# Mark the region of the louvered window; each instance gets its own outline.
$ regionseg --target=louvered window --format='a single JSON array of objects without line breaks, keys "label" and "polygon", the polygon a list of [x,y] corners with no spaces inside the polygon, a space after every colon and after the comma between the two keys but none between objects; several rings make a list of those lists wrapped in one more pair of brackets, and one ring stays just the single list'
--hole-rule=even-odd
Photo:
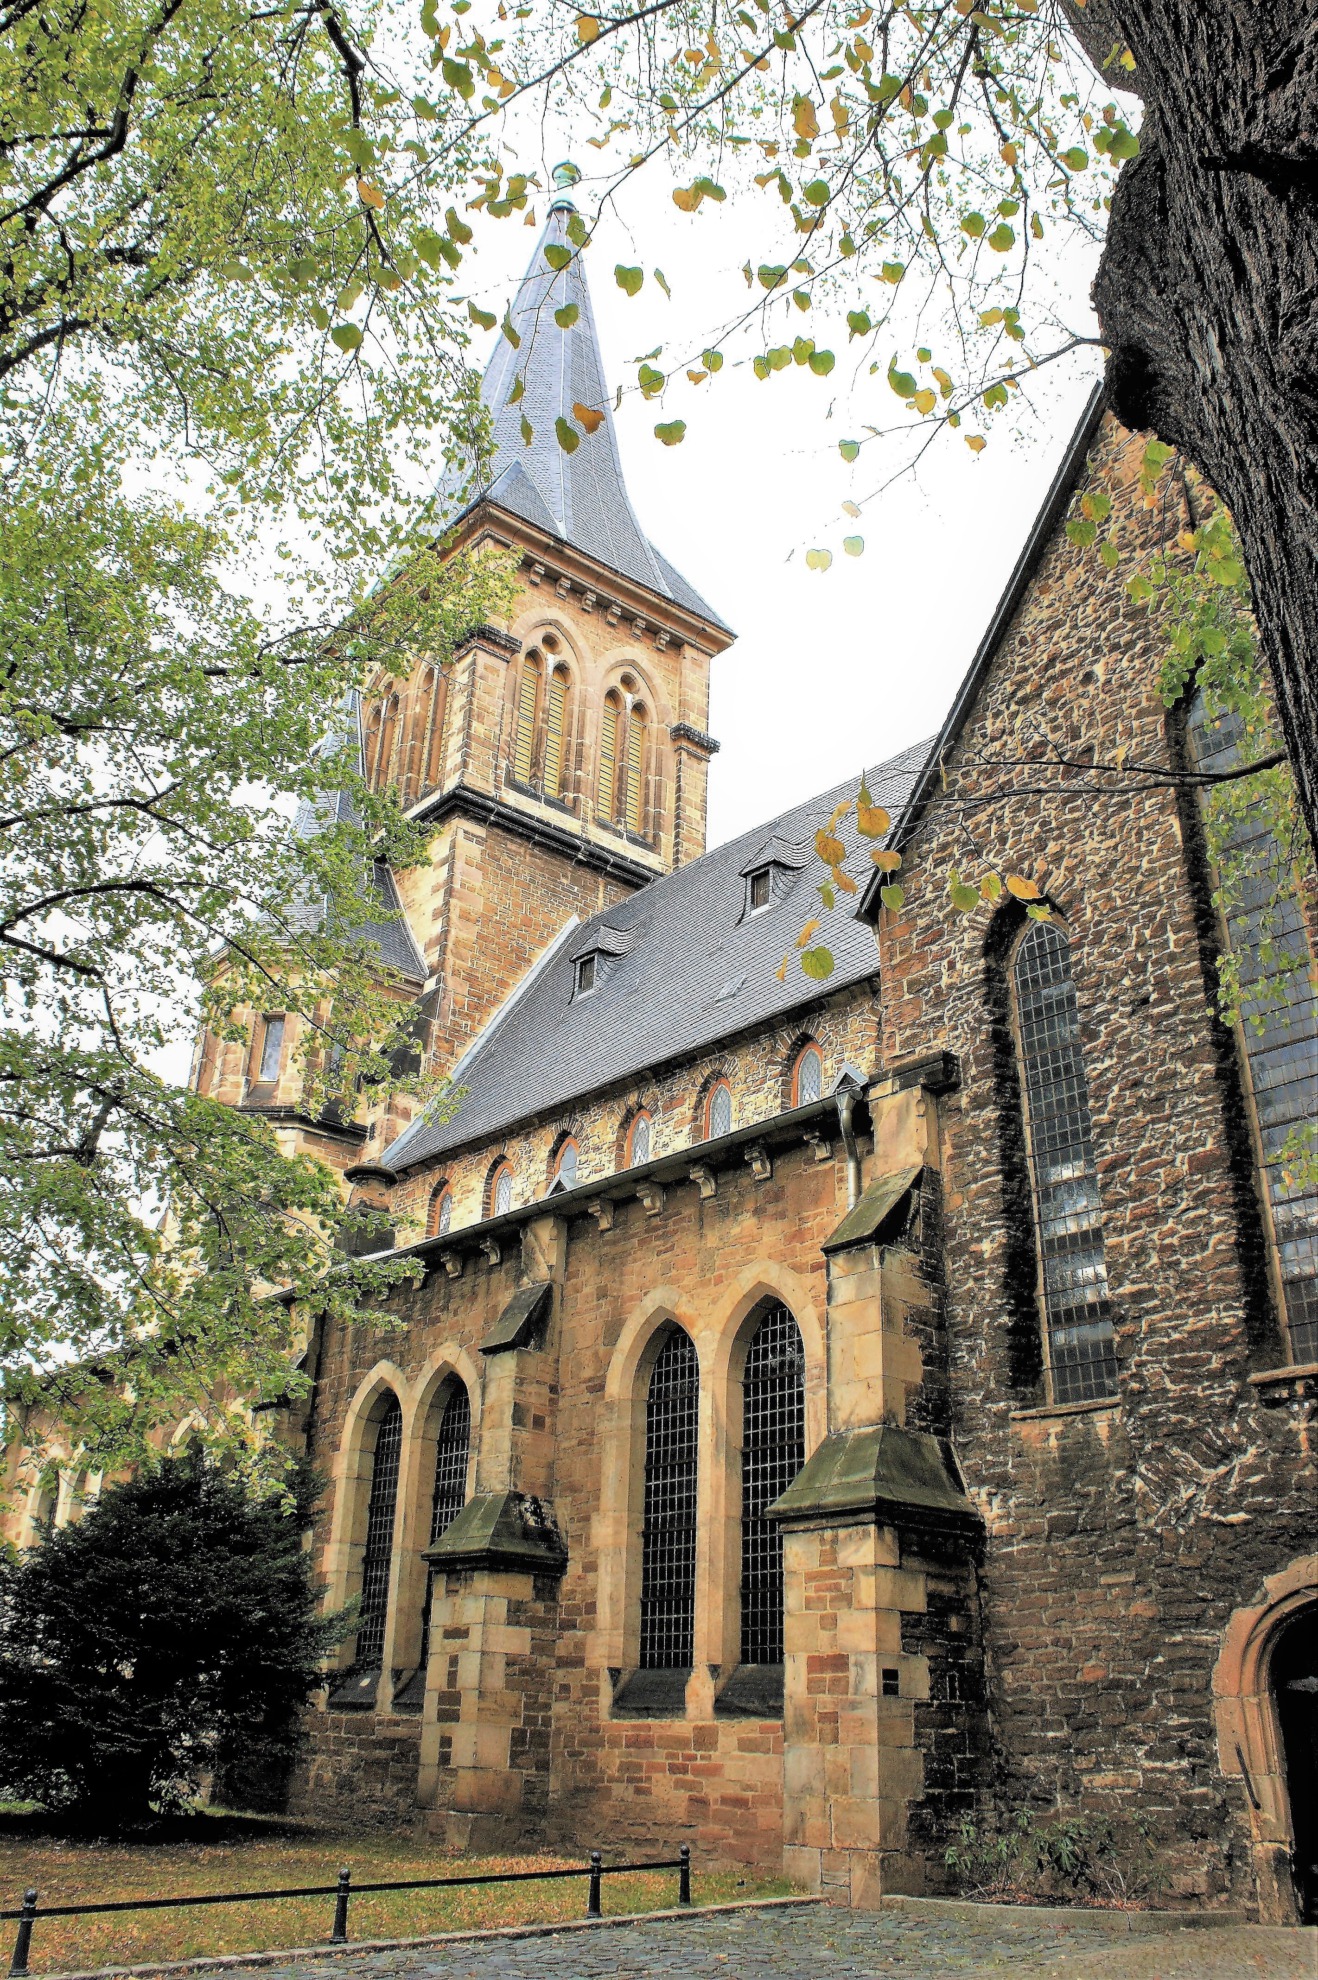
[{"label": "louvered window", "polygon": [[437,786],[441,781],[443,748],[447,693],[447,676],[442,666],[432,669],[433,681],[430,702],[425,764],[422,779],[422,787],[428,790]]},{"label": "louvered window", "polygon": [[562,794],[568,683],[566,671],[556,667],[550,679],[547,702],[546,733],[543,782],[546,795],[557,798]]},{"label": "louvered window", "polygon": [[602,819],[611,820],[615,817],[618,774],[618,748],[621,701],[615,690],[605,696],[602,712],[598,783],[597,811]]},{"label": "louvered window", "polygon": [[[470,1401],[465,1386],[455,1382],[445,1403],[437,1435],[435,1477],[429,1540],[433,1546],[465,1505],[471,1429]],[[434,1569],[428,1567],[418,1668],[424,1672],[428,1657]]]},{"label": "louvered window", "polygon": [[782,1536],[779,1524],[764,1517],[767,1509],[788,1487],[804,1465],[804,1352],[798,1325],[785,1305],[776,1303],[766,1309],[748,1349],[743,1380],[741,1626],[741,1663],[772,1666],[783,1662],[783,1619]]},{"label": "louvered window", "polygon": [[668,1336],[653,1367],[647,1396],[642,1553],[640,1664],[643,1669],[690,1669],[693,1661],[697,1514],[697,1462],[699,1375],[696,1351],[687,1333],[675,1328]]},{"label": "louvered window", "polygon": [[1037,922],[1030,926],[1017,952],[1014,971],[1037,1238],[1054,1402],[1062,1404],[1096,1399],[1116,1393],[1115,1339],[1110,1311],[1087,1079],[1079,1035],[1078,1011],[1066,937],[1053,923]]},{"label": "louvered window", "polygon": [[523,664],[518,700],[513,772],[516,781],[524,785],[530,784],[533,765],[540,682],[540,663],[534,655],[528,655]]},{"label": "louvered window", "polygon": [[627,780],[625,814],[625,822],[629,831],[638,834],[643,830],[645,813],[644,799],[645,757],[647,724],[645,711],[640,705],[633,705],[628,716],[627,731]]},{"label": "louvered window", "polygon": [[707,1138],[716,1139],[732,1131],[732,1103],[730,1090],[725,1082],[720,1082],[711,1091],[707,1104]]},{"label": "louvered window", "polygon": [[809,1045],[801,1053],[796,1065],[794,1104],[801,1107],[820,1100],[822,1089],[822,1059],[817,1047]]},{"label": "louvered window", "polygon": [[354,1664],[357,1670],[379,1670],[382,1666],[402,1434],[402,1414],[397,1398],[391,1394],[378,1423],[367,1517],[362,1568],[361,1599]]},{"label": "louvered window", "polygon": [[[1255,1113],[1256,1146],[1272,1228],[1293,1359],[1302,1364],[1318,1360],[1318,1191],[1286,1154],[1287,1143],[1318,1120],[1318,1004],[1311,955],[1291,859],[1261,814],[1247,809],[1231,823],[1229,845],[1248,870],[1237,901],[1225,913],[1226,935],[1239,972],[1243,997],[1238,1037]],[[1235,768],[1242,760],[1243,725],[1233,711],[1210,716],[1201,690],[1191,702],[1187,732],[1196,766],[1209,771]]]}]

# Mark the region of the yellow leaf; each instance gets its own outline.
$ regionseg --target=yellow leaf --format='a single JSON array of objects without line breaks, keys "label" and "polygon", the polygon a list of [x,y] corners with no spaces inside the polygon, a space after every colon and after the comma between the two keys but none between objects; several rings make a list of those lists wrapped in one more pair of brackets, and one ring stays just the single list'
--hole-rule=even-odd
[{"label": "yellow leaf", "polygon": [[793,112],[793,126],[798,136],[812,142],[819,135],[819,126],[816,108],[810,98],[803,96],[798,96],[795,101]]},{"label": "yellow leaf", "polygon": [[833,879],[838,888],[845,893],[852,894],[857,893],[857,883],[840,868],[834,868],[833,873]]},{"label": "yellow leaf", "polygon": [[841,505],[844,513],[853,518],[858,518],[861,514],[860,508],[853,500],[846,500]]},{"label": "yellow leaf", "polygon": [[902,863],[902,854],[894,850],[883,848],[876,848],[871,850],[871,858],[874,864],[881,870],[885,872],[893,872],[898,870]]},{"label": "yellow leaf", "polygon": [[578,16],[576,23],[576,32],[579,44],[587,45],[597,38],[600,32],[600,21],[596,18],[584,13]]},{"label": "yellow leaf", "polygon": [[933,411],[936,404],[936,395],[933,390],[925,388],[916,392],[913,399],[913,403],[917,411],[924,415]]},{"label": "yellow leaf", "polygon": [[1005,881],[1007,889],[1015,898],[1025,901],[1039,900],[1040,896],[1040,889],[1034,881],[1018,875],[1007,875]]},{"label": "yellow leaf", "polygon": [[1015,144],[1009,141],[1002,145],[1000,154],[1004,162],[1011,167],[1015,167],[1018,161],[1018,151]]},{"label": "yellow leaf", "polygon": [[605,412],[592,408],[580,403],[574,403],[572,408],[573,416],[588,434],[594,434],[605,421]]},{"label": "yellow leaf", "polygon": [[859,805],[857,812],[857,825],[860,832],[867,837],[883,837],[891,828],[891,819],[889,814],[883,807],[875,805]]},{"label": "yellow leaf", "polygon": [[789,957],[785,956],[777,971],[775,973],[777,979],[780,983],[785,982],[788,967]]},{"label": "yellow leaf", "polygon": [[797,948],[804,948],[808,946],[815,933],[819,931],[822,924],[816,919],[807,922],[797,938]]},{"label": "yellow leaf", "polygon": [[385,203],[385,194],[376,184],[360,179],[357,182],[357,188],[361,201],[377,210],[382,210]]},{"label": "yellow leaf", "polygon": [[818,830],[815,836],[815,846],[817,854],[823,863],[831,867],[837,867],[846,857],[845,845],[825,830]]},{"label": "yellow leaf", "polygon": [[986,445],[986,441],[983,435],[974,434],[966,436],[966,445],[976,454],[982,451]]},{"label": "yellow leaf", "polygon": [[672,194],[673,203],[681,210],[690,213],[696,210],[700,202],[699,197],[693,188],[675,188]]}]

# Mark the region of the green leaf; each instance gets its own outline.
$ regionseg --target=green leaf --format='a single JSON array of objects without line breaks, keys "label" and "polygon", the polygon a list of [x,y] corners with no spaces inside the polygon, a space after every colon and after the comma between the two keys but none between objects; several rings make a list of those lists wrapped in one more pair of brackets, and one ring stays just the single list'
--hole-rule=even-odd
[{"label": "green leaf", "polygon": [[801,965],[804,972],[811,980],[824,981],[834,972],[834,961],[831,951],[822,944],[804,950],[801,955]]},{"label": "green leaf", "polygon": [[534,430],[527,416],[522,414],[519,429],[523,444],[529,446],[532,442],[534,435]]},{"label": "green leaf", "polygon": [[855,462],[860,451],[860,443],[854,440],[839,441],[839,451],[843,459],[849,463]]},{"label": "green leaf", "polygon": [[1066,532],[1069,539],[1075,546],[1085,549],[1091,547],[1097,539],[1097,524],[1085,518],[1077,518],[1067,521]]},{"label": "green leaf", "polygon": [[864,538],[858,535],[852,535],[843,538],[843,548],[846,554],[853,557],[857,557],[863,554],[864,548]]},{"label": "green leaf", "polygon": [[474,302],[469,300],[467,306],[470,319],[480,328],[487,331],[495,327],[497,319],[495,314],[479,308]]},{"label": "green leaf", "polygon": [[514,349],[520,348],[522,339],[512,322],[510,314],[506,313],[501,326],[501,332],[504,337]]},{"label": "green leaf", "polygon": [[615,282],[629,297],[633,297],[639,293],[644,281],[644,270],[639,267],[627,267],[619,263],[615,268]]},{"label": "green leaf", "polygon": [[656,268],[653,272],[656,283],[665,295],[671,300],[671,290],[668,282],[661,269]]},{"label": "green leaf", "polygon": [[1090,161],[1087,153],[1081,146],[1074,146],[1061,153],[1061,161],[1072,172],[1081,172],[1087,169]]},{"label": "green leaf", "polygon": [[803,187],[803,197],[809,204],[819,207],[826,205],[830,197],[830,188],[827,181],[817,178]]},{"label": "green leaf", "polygon": [[568,266],[572,258],[571,250],[558,243],[547,243],[544,249],[544,259],[554,271],[560,271]]},{"label": "green leaf", "polygon": [[904,905],[906,896],[904,887],[897,883],[889,883],[880,887],[879,894],[882,904],[891,911],[898,912]]},{"label": "green leaf", "polygon": [[1119,553],[1117,545],[1111,538],[1107,538],[1098,547],[1098,553],[1101,560],[1107,569],[1111,570],[1115,568],[1119,560]]},{"label": "green leaf", "polygon": [[351,324],[341,324],[331,331],[331,340],[346,353],[358,349],[364,341],[364,333],[358,326]]},{"label": "green leaf", "polygon": [[949,879],[949,894],[954,907],[963,912],[970,912],[979,906],[981,897],[978,889],[961,881],[954,872]]},{"label": "green leaf", "polygon": [[1110,155],[1120,162],[1128,161],[1138,155],[1140,150],[1140,141],[1138,136],[1122,123],[1114,129],[1109,149]]},{"label": "green leaf", "polygon": [[827,376],[833,369],[836,363],[834,352],[827,350],[816,350],[810,354],[807,361],[810,369],[815,376]]},{"label": "green leaf", "polygon": [[654,431],[657,438],[666,446],[679,445],[685,436],[686,424],[683,420],[679,419],[671,422],[656,424]]},{"label": "green leaf", "polygon": [[849,337],[861,336],[867,334],[872,328],[871,318],[864,309],[848,311],[847,318]]},{"label": "green leaf", "polygon": [[555,421],[555,432],[560,448],[569,455],[575,452],[580,443],[581,436],[561,414]]},{"label": "green leaf", "polygon": [[554,320],[559,327],[566,330],[574,326],[579,317],[579,306],[574,303],[568,303],[555,310],[554,315]]},{"label": "green leaf", "polygon": [[505,404],[512,405],[518,403],[524,395],[525,387],[525,375],[520,373],[516,377]]},{"label": "green leaf", "polygon": [[789,271],[786,266],[764,264],[757,271],[759,283],[767,290],[771,291],[782,284],[786,279]]},{"label": "green leaf", "polygon": [[961,227],[971,238],[978,239],[982,237],[985,231],[986,223],[983,215],[977,211],[968,213],[961,220]]},{"label": "green leaf", "polygon": [[446,208],[444,217],[447,231],[452,240],[461,245],[469,244],[473,238],[473,230],[469,225],[461,220],[454,207]]},{"label": "green leaf", "polygon": [[896,369],[896,360],[894,356],[888,371],[888,382],[892,390],[904,399],[912,399],[919,388],[917,379],[911,374]]},{"label": "green leaf", "polygon": [[987,245],[996,252],[1007,253],[1014,244],[1016,236],[1013,228],[1004,221],[999,223],[987,237]]}]

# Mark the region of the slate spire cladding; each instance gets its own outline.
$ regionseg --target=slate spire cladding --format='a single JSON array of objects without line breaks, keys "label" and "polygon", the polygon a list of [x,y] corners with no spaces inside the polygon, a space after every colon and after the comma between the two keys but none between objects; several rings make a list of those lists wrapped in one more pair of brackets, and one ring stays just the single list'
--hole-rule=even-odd
[{"label": "slate spire cladding", "polygon": [[[567,543],[609,568],[722,628],[722,620],[645,537],[627,496],[582,254],[576,251],[567,231],[576,207],[563,190],[550,207],[547,224],[506,318],[517,340],[501,335],[482,383],[482,396],[492,415],[495,451],[486,480],[466,506],[486,500]],[[572,410],[577,405],[602,414],[602,422],[589,434]],[[564,248],[572,258],[558,271],[546,260],[546,249]],[[560,443],[558,421],[564,421],[579,442],[570,453]],[[555,314],[574,307],[577,315],[567,328],[557,323]],[[569,168],[558,167],[556,184],[568,179]],[[520,378],[523,388],[515,401],[511,398]]]}]

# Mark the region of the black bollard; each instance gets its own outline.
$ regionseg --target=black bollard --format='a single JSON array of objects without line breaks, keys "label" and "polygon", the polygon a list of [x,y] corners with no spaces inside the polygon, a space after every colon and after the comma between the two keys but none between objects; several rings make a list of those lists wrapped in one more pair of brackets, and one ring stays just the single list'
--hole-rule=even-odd
[{"label": "black bollard", "polygon": [[689,1844],[681,1844],[679,1854],[680,1858],[679,1873],[679,1892],[678,1899],[679,1905],[688,1905],[692,1904],[691,1887],[691,1852]]},{"label": "black bollard", "polygon": [[334,1923],[330,1942],[336,1944],[346,1943],[347,1939],[348,1911],[351,1886],[351,1877],[349,1868],[345,1867],[339,1871],[335,1905]]},{"label": "black bollard", "polygon": [[598,1918],[602,1917],[601,1894],[602,1883],[601,1868],[602,1859],[600,1850],[592,1850],[590,1854],[590,1867],[587,1918]]},{"label": "black bollard", "polygon": [[33,1927],[37,1912],[38,1892],[35,1887],[25,1890],[10,1971],[11,1976],[26,1976],[29,1971],[28,1961]]}]

